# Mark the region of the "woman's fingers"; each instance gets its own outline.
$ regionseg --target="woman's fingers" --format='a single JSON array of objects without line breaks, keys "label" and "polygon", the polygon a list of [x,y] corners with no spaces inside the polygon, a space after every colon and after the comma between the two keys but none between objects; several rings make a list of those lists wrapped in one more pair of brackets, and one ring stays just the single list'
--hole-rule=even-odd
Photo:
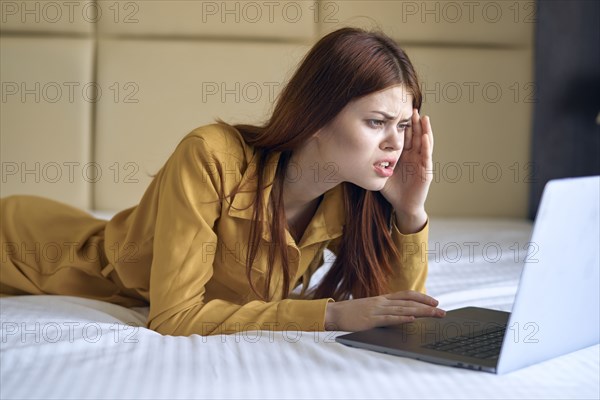
[{"label": "woman's fingers", "polygon": [[424,116],[422,119],[423,123],[423,127],[422,144],[420,153],[422,162],[427,172],[433,169],[432,155],[433,149],[433,136],[431,128],[430,120],[428,116]]},{"label": "woman's fingers", "polygon": [[400,301],[395,301],[392,303],[381,307],[380,312],[381,315],[410,315],[418,317],[442,317],[445,315],[445,311],[436,307],[423,305],[419,303]]},{"label": "woman's fingers", "polygon": [[400,315],[412,315],[416,317],[442,317],[445,315],[445,311],[436,307],[439,303],[437,300],[427,295],[420,292],[410,290],[392,293],[382,296],[388,300],[388,302],[382,305],[380,312],[383,314]]},{"label": "woman's fingers", "polygon": [[394,292],[383,296],[389,300],[411,300],[419,302],[428,305],[437,306],[439,302],[434,298],[423,293],[417,291],[409,290],[404,291]]},{"label": "woman's fingers", "polygon": [[417,109],[414,109],[413,112],[411,124],[412,126],[412,147],[417,153],[420,153],[423,128],[422,127],[422,120]]},{"label": "woman's fingers", "polygon": [[426,116],[426,124],[427,130],[426,128],[427,135],[429,139],[429,146],[430,152],[432,152],[434,144],[434,140],[433,133],[429,116]]},{"label": "woman's fingers", "polygon": [[409,150],[412,148],[413,140],[412,140],[414,133],[414,119],[415,109],[413,109],[413,113],[411,116],[410,127],[407,127],[405,133],[404,147],[403,150]]},{"label": "woman's fingers", "polygon": [[433,145],[433,134],[430,120],[428,116],[421,117],[423,133],[421,137],[422,146],[421,149],[421,153],[428,156],[432,155]]},{"label": "woman's fingers", "polygon": [[380,327],[392,325],[402,324],[414,321],[414,316],[408,316],[386,315],[379,315],[373,317],[374,327]]}]

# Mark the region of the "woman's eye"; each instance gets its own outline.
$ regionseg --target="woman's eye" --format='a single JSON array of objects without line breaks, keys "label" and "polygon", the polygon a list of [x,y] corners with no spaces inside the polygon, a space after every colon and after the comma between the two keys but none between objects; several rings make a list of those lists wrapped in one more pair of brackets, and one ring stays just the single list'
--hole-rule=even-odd
[{"label": "woman's eye", "polygon": [[[380,127],[385,122],[381,120],[369,119],[368,121],[370,125],[370,126],[375,127]],[[374,122],[378,124],[373,124]]]},{"label": "woman's eye", "polygon": [[[370,126],[373,127],[381,127],[385,122],[381,120],[371,119],[369,120],[368,121]],[[398,125],[399,130],[403,131],[410,127],[411,125],[408,123],[403,123]]]}]

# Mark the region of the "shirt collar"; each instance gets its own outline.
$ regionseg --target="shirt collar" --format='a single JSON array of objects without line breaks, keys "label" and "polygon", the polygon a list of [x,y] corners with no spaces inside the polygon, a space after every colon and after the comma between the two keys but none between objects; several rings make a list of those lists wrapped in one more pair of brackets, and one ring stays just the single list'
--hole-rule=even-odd
[{"label": "shirt collar", "polygon": [[[316,212],[306,230],[300,242],[298,247],[304,247],[314,243],[333,239],[341,236],[345,220],[343,194],[344,190],[344,184],[339,184],[325,193]],[[259,151],[254,153],[241,179],[238,193],[234,196],[228,211],[229,216],[250,220],[254,217],[252,204],[256,191],[257,178],[253,176],[257,168]],[[270,223],[266,217],[271,194],[272,184],[263,190],[263,212],[261,220],[263,224],[263,239],[271,242]],[[277,165],[282,152],[272,152],[268,154],[265,175],[265,182],[271,182],[275,176]],[[296,244],[288,232],[287,237],[288,244]]]}]

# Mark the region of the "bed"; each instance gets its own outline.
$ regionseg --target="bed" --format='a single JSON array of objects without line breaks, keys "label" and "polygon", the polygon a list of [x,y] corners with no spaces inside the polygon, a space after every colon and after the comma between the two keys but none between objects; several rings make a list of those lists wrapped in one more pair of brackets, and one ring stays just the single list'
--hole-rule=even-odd
[{"label": "bed", "polygon": [[[448,398],[543,399],[555,398],[600,399],[600,346],[596,345],[504,375],[499,375],[437,365],[400,357],[347,347],[335,342],[335,337],[346,332],[280,332],[254,331],[229,335],[177,337],[165,336],[144,328],[148,308],[127,308],[99,301],[68,296],[44,296],[9,297],[1,299],[0,394],[1,399],[47,398],[59,399],[138,398],[384,398],[413,399]],[[428,293],[439,300],[441,308],[448,310],[471,305],[510,311],[526,254],[532,227],[531,221],[518,219],[452,218],[431,218]],[[328,253],[325,264],[319,271],[324,272],[334,257]]]}]

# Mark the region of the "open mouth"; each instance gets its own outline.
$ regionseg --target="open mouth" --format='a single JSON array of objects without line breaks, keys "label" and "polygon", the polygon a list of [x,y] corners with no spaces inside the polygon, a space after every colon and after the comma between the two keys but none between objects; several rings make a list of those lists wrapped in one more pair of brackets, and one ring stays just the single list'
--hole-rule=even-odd
[{"label": "open mouth", "polygon": [[390,177],[394,173],[393,166],[392,164],[380,163],[378,163],[373,165],[374,168],[377,174],[382,177]]},{"label": "open mouth", "polygon": [[382,162],[384,163],[379,163],[374,165],[377,166],[381,168],[388,169],[392,169],[392,164],[388,162]]}]

